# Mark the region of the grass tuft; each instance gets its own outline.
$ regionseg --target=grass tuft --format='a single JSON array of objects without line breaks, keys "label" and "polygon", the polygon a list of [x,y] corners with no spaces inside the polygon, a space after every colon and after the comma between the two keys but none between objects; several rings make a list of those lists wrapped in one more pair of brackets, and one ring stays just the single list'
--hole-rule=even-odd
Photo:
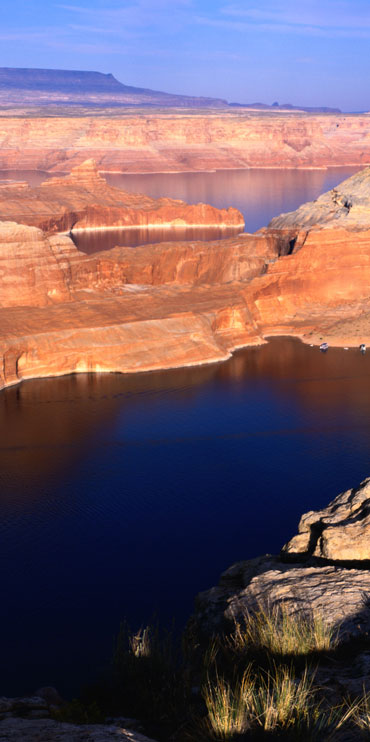
[{"label": "grass tuft", "polygon": [[255,613],[245,614],[242,623],[236,623],[234,632],[230,640],[230,646],[237,653],[242,654],[249,650],[263,650],[273,656],[301,656],[335,649],[338,643],[338,636],[336,631],[326,623],[322,616],[314,614],[310,615],[299,614],[291,615],[285,606],[277,606],[271,609],[260,607]]}]

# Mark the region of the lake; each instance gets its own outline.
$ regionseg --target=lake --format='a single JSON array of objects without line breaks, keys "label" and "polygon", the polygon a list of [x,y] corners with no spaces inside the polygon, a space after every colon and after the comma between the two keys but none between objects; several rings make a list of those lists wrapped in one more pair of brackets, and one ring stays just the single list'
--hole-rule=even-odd
[{"label": "lake", "polygon": [[[264,169],[236,170],[209,172],[132,175],[118,174],[104,174],[109,184],[130,192],[144,193],[155,198],[165,196],[184,200],[189,203],[205,202],[219,208],[237,207],[245,218],[245,231],[253,232],[268,224],[273,217],[283,212],[294,210],[302,203],[316,198],[322,193],[334,187],[361,168],[355,166],[332,168],[324,170]],[[108,249],[117,245],[133,246],[163,241],[194,240],[207,240],[219,239],[238,234],[240,230],[233,228],[224,229],[212,228],[161,228],[149,229],[142,228],[125,230],[90,231],[74,233],[73,239],[77,247],[87,253]],[[46,173],[31,171],[0,171],[0,180],[5,179],[27,180],[32,186],[36,186],[49,177]]]},{"label": "lake", "polygon": [[[0,694],[12,695],[33,691],[41,685],[55,685],[62,693],[73,694],[108,661],[120,621],[126,618],[134,630],[157,616],[164,623],[183,625],[190,614],[196,593],[217,583],[220,572],[235,561],[278,550],[295,533],[301,512],[325,506],[331,498],[370,474],[370,353],[363,356],[356,350],[329,349],[326,355],[293,339],[274,339],[263,347],[240,350],[225,364],[134,375],[79,375],[27,382],[0,392],[0,540],[2,668]],[[300,201],[315,196],[315,189],[334,173],[321,171],[266,171],[265,194],[269,194],[270,172],[277,174],[276,212],[294,208],[294,178],[303,179]],[[267,221],[266,200],[261,187],[254,219]],[[240,199],[253,204],[256,194],[243,193]],[[350,173],[336,170],[337,183]],[[143,176],[129,176],[135,178],[134,191]],[[168,183],[185,182],[182,175]],[[279,187],[287,194],[283,205]],[[256,170],[245,175],[257,179]],[[227,173],[226,180],[240,174]]]},{"label": "lake", "polygon": [[0,518],[2,666],[0,694],[29,692],[44,684],[56,685],[63,693],[75,693],[111,655],[112,639],[124,617],[135,629],[157,616],[166,624],[174,618],[180,626],[191,613],[195,594],[217,582],[220,572],[235,561],[278,550],[294,532],[303,511],[324,506],[328,501],[369,474],[370,426],[370,353],[363,356],[356,350],[329,349],[326,354],[292,339],[274,339],[265,346],[239,351],[225,364],[137,375],[80,375],[27,382],[0,393]]}]

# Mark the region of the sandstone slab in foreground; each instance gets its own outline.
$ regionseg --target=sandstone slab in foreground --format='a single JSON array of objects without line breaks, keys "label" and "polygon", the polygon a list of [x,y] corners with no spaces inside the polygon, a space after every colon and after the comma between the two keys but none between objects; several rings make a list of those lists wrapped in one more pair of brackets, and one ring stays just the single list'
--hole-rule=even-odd
[{"label": "sandstone slab in foreground", "polygon": [[140,734],[114,725],[76,725],[58,722],[48,719],[38,720],[15,718],[0,721],[0,742],[82,742],[126,742],[155,742]]},{"label": "sandstone slab in foreground", "polygon": [[306,514],[301,518],[298,534],[282,549],[282,557],[268,555],[235,564],[222,574],[219,585],[197,596],[196,619],[201,629],[207,633],[222,628],[226,621],[241,620],[244,615],[261,607],[270,608],[281,604],[292,614],[300,612],[322,616],[327,623],[338,629],[341,638],[369,635],[370,631],[370,580],[369,557],[370,527],[370,479],[366,479],[361,485],[340,495],[323,510]]}]

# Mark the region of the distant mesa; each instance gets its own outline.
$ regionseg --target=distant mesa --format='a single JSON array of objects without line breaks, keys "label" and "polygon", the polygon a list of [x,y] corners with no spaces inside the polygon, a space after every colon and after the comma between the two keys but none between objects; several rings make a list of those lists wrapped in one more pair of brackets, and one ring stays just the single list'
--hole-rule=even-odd
[{"label": "distant mesa", "polygon": [[183,107],[193,108],[216,107],[226,107],[228,101],[216,98],[178,95],[125,85],[117,80],[113,75],[92,71],[15,68],[8,68],[2,67],[0,71],[0,105],[35,105],[42,106],[49,105],[136,106]]},{"label": "distant mesa", "polygon": [[246,104],[235,102],[229,104],[225,99],[218,98],[181,95],[126,85],[120,82],[112,75],[94,71],[86,71],[46,69],[14,68],[2,67],[0,71],[0,105],[31,106],[63,105],[67,106],[80,105],[92,107],[112,107],[117,106],[132,107],[217,108],[244,108],[270,111],[303,111],[313,113],[341,113],[338,108],[295,106],[289,103],[281,105],[276,101],[271,105],[260,103]]}]

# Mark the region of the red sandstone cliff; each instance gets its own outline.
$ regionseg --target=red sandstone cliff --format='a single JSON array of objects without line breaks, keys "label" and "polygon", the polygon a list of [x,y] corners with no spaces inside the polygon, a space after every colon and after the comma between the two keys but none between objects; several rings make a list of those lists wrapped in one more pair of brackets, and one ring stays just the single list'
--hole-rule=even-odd
[{"label": "red sandstone cliff", "polygon": [[172,112],[149,113],[145,111],[121,116],[72,118],[62,116],[42,118],[2,117],[0,121],[0,169],[34,169],[53,172],[67,172],[88,158],[94,158],[100,171],[115,172],[161,172],[258,167],[320,167],[355,164],[365,165],[370,163],[370,117],[366,114],[359,115],[341,114],[311,115],[296,113],[251,113],[232,111],[205,114]]},{"label": "red sandstone cliff", "polygon": [[265,270],[266,264],[277,257],[274,241],[267,236],[246,235],[212,243],[172,243],[128,249],[120,247],[91,256],[79,252],[67,236],[46,236],[40,229],[0,222],[0,387],[28,378],[55,375],[77,371],[135,371],[211,362],[227,358],[233,348],[258,340],[248,321],[248,312],[240,291],[244,283]]},{"label": "red sandstone cliff", "polygon": [[0,187],[0,220],[11,220],[25,224],[39,227],[48,232],[114,227],[133,227],[160,225],[177,226],[203,226],[234,227],[240,230],[244,229],[244,219],[240,212],[235,208],[221,209],[202,203],[190,205],[182,201],[168,198],[153,199],[143,194],[128,193],[108,185],[105,180],[98,172],[94,160],[87,160],[79,166],[75,166],[69,176],[53,178],[42,183],[39,187],[33,188],[25,184],[6,184]]},{"label": "red sandstone cliff", "polygon": [[[228,358],[233,349],[252,343],[259,343],[272,334],[291,334],[312,342],[324,339],[336,344],[370,343],[370,173],[370,168],[342,184],[336,191],[334,207],[332,193],[279,220],[280,227],[211,243],[191,242],[150,245],[132,249],[120,247],[90,256],[78,251],[67,236],[48,236],[36,228],[7,223],[0,226],[0,388],[24,379],[81,371],[137,371],[213,362]],[[310,209],[321,214],[322,226],[310,227]],[[285,254],[287,234],[293,228],[292,254]],[[351,209],[342,199],[349,192],[352,199]]]}]

